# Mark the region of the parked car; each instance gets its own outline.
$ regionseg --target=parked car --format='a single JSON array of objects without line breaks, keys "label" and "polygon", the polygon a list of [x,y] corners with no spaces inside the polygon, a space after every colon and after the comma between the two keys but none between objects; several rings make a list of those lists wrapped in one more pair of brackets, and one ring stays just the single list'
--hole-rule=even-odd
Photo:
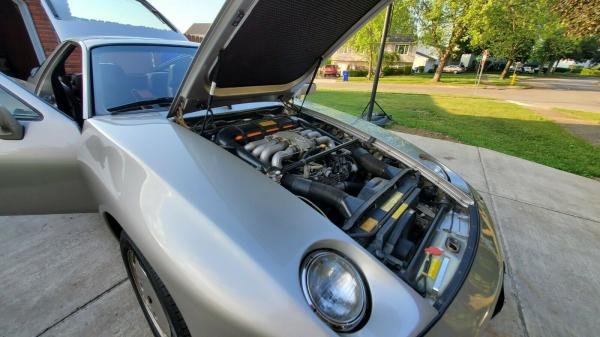
[{"label": "parked car", "polygon": [[340,76],[340,72],[338,66],[336,65],[326,65],[322,67],[321,68],[319,72],[320,72],[321,77],[338,77]]},{"label": "parked car", "polygon": [[524,66],[522,63],[518,62],[517,64],[513,63],[509,68],[509,72],[515,72],[515,67],[517,73],[523,73],[524,71]]},{"label": "parked car", "polygon": [[[321,60],[340,47],[344,40],[389,3],[382,1],[339,1],[319,3],[317,11],[309,1],[227,1],[197,52],[197,45],[186,41],[113,37],[68,39],[48,58],[27,87],[0,74],[0,214],[30,214],[98,211],[119,240],[127,273],[144,314],[155,336],[474,336],[503,306],[503,259],[497,233],[483,200],[469,184],[435,159],[394,134],[348,114],[306,102],[298,96],[307,91]],[[323,20],[322,13],[340,13],[341,20]],[[80,73],[69,70],[80,61]],[[302,21],[302,27],[289,26]]]},{"label": "parked car", "polygon": [[456,74],[465,72],[465,68],[462,64],[460,65],[450,65],[444,66],[443,71],[444,72],[448,73],[452,73]]},{"label": "parked car", "polygon": [[524,73],[529,73],[531,74],[539,72],[539,67],[538,65],[530,64],[525,64],[524,66],[523,64],[522,71]]}]

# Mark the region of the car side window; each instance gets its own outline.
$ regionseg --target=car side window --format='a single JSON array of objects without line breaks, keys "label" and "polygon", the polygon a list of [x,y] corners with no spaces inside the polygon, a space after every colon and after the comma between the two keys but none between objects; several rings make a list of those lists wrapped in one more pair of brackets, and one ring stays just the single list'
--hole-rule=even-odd
[{"label": "car side window", "polygon": [[83,119],[82,103],[83,99],[82,94],[83,87],[82,76],[82,56],[80,47],[74,45],[63,58],[61,62],[54,67],[51,71],[42,81],[39,96],[53,106],[78,123],[82,123]]},{"label": "car side window", "polygon": [[15,119],[23,121],[34,121],[42,119],[42,115],[32,109],[12,95],[4,89],[5,88],[0,87],[0,106],[8,110],[12,114]]}]

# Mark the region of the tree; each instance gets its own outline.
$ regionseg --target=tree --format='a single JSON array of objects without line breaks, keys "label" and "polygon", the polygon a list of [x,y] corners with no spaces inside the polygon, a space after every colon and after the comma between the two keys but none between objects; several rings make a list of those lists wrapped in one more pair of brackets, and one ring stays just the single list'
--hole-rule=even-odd
[{"label": "tree", "polygon": [[600,33],[600,0],[553,0],[550,5],[552,12],[556,12],[558,14],[560,22],[566,27],[566,33],[570,36],[581,37],[592,36]]},{"label": "tree", "polygon": [[[543,71],[544,65],[548,63],[551,65],[566,57],[571,54],[575,47],[575,43],[573,39],[571,39],[565,35],[563,30],[558,30],[542,37],[536,44],[533,51],[534,59],[540,63],[539,75],[543,75]],[[548,70],[552,72],[553,68]]]},{"label": "tree", "polygon": [[[371,78],[374,71],[374,66],[378,55],[378,50],[381,40],[385,18],[385,10],[384,10],[367,23],[346,42],[346,45],[357,52],[361,53],[366,56],[368,64],[368,78]],[[405,0],[393,0],[394,9],[388,36],[398,35],[400,34],[414,36],[415,30],[414,24],[410,17]]]},{"label": "tree", "polygon": [[433,82],[439,82],[442,75],[442,70],[444,66],[450,58],[462,39],[464,39],[469,28],[481,11],[481,6],[489,1],[487,0],[406,0],[410,7],[412,15],[417,22],[419,40],[423,43],[432,47],[438,51],[439,63],[433,78]]},{"label": "tree", "polygon": [[579,38],[576,43],[572,52],[568,57],[573,59],[577,61],[583,62],[589,60],[593,63],[600,63],[600,32],[597,36],[590,36]]},{"label": "tree", "polygon": [[473,44],[478,45],[489,50],[492,56],[500,58],[508,60],[501,74],[501,80],[506,77],[509,69],[514,62],[527,60],[530,54],[535,41],[536,27],[536,17],[535,8],[530,0],[505,0],[503,1],[490,1],[482,9],[481,15],[476,18],[470,30]]}]

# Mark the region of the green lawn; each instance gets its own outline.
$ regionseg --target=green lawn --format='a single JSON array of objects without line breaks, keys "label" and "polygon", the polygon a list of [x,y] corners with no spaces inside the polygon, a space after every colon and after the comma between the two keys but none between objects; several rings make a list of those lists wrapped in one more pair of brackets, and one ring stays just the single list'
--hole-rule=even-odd
[{"label": "green lawn", "polygon": [[[434,74],[413,74],[411,75],[402,75],[386,76],[381,78],[381,83],[410,84],[432,84],[431,80]],[[476,84],[476,75],[473,73],[465,73],[461,74],[443,73],[441,80],[441,85],[448,85],[473,86]],[[510,85],[510,78],[508,77],[504,80],[500,80],[500,74],[485,74],[482,78],[481,85],[492,85],[505,86]],[[364,77],[350,77],[350,82],[370,82],[372,81]],[[518,79],[527,78],[532,77],[529,75],[518,75]],[[517,85],[519,84],[517,80]]]},{"label": "green lawn", "polygon": [[600,113],[590,112],[566,109],[558,108],[553,109],[570,117],[593,122],[600,124]]},{"label": "green lawn", "polygon": [[[390,128],[398,127],[422,130],[447,136],[460,142],[494,150],[537,162],[542,164],[588,177],[600,177],[600,149],[573,135],[554,123],[526,108],[513,104],[491,99],[440,95],[389,93],[378,93],[378,102],[396,121]],[[356,115],[360,114],[369,99],[369,92],[361,92],[320,90],[308,97],[310,101]]]}]

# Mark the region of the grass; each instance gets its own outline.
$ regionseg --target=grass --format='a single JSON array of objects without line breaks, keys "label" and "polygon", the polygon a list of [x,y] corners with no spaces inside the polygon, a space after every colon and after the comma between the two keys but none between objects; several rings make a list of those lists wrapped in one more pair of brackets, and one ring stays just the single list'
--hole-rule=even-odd
[{"label": "grass", "polygon": [[[396,122],[389,128],[422,130],[428,133],[444,135],[460,142],[490,149],[536,162],[562,170],[589,177],[600,177],[600,148],[593,145],[573,135],[556,124],[528,109],[514,104],[485,98],[463,97],[440,95],[394,93],[378,93],[378,102],[393,118]],[[326,90],[321,90],[309,96],[310,101],[356,115],[360,114],[369,98],[369,92],[361,92]]]},{"label": "grass", "polygon": [[555,108],[554,110],[571,117],[582,120],[588,121],[595,122],[600,125],[600,113],[590,112],[566,109],[559,108]]},{"label": "grass", "polygon": [[[412,74],[410,75],[403,75],[385,76],[380,79],[380,83],[405,84],[432,84],[431,80],[434,74]],[[454,73],[443,73],[441,80],[441,85],[474,86],[476,83],[476,74],[472,73],[452,74]],[[506,86],[510,85],[510,76],[503,80],[501,80],[499,74],[485,74],[482,78],[481,85],[489,85]],[[349,82],[370,82],[372,81],[364,77],[351,77]],[[524,75],[518,75],[519,79],[532,76]],[[516,86],[519,86],[518,81]]]}]

